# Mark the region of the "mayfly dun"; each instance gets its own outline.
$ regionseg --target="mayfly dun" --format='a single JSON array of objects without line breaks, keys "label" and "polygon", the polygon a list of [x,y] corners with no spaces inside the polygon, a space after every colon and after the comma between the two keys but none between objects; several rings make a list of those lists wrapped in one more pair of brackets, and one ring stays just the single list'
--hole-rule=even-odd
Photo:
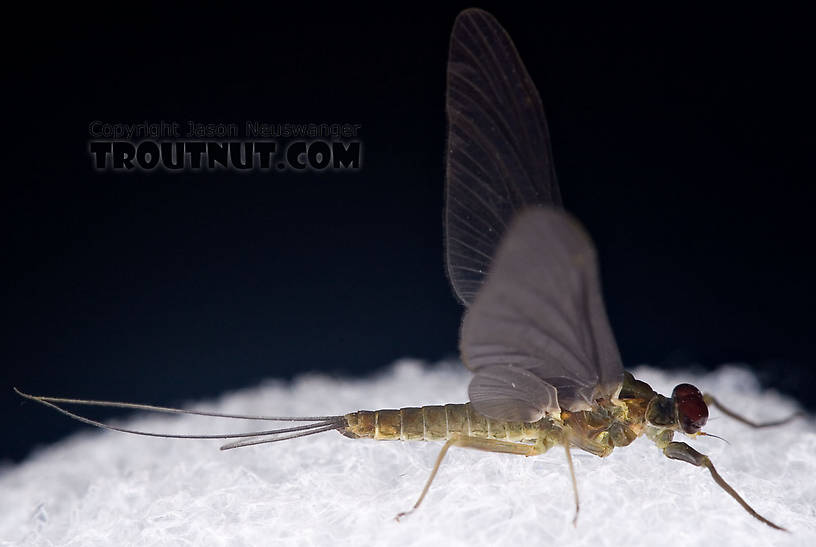
[{"label": "mayfly dun", "polygon": [[[461,327],[460,348],[462,362],[473,372],[468,403],[355,412],[340,416],[281,417],[236,415],[136,404],[18,394],[90,425],[133,434],[164,437],[233,439],[221,449],[244,447],[335,431],[353,439],[445,441],[416,504],[397,519],[420,507],[450,447],[457,446],[489,452],[534,456],[559,446],[566,454],[578,514],[578,492],[570,452],[574,447],[603,458],[645,434],[666,457],[708,469],[714,481],[752,516],[775,529],[784,529],[759,514],[720,476],[709,458],[684,442],[674,440],[675,435],[700,436],[712,406],[755,428],[787,422],[759,424],[748,421],[689,384],[679,384],[667,398],[625,371],[603,304],[596,255],[591,240],[579,223],[564,211],[552,161],[548,131],[540,97],[508,34],[489,13],[471,8],[458,15],[451,36],[447,72],[446,106],[448,121],[445,222],[446,269],[456,296],[466,308]],[[61,407],[66,404],[107,406],[161,412],[300,423],[289,427],[225,435],[171,435],[116,427],[83,417]]]}]

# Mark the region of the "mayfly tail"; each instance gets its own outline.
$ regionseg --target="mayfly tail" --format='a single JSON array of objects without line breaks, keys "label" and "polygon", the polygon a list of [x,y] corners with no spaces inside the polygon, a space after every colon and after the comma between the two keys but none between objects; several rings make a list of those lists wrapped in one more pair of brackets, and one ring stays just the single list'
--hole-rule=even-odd
[{"label": "mayfly tail", "polygon": [[[289,435],[276,436],[272,437],[266,436],[247,439],[226,444],[220,447],[221,450],[225,450],[287,440],[345,428],[346,423],[343,417],[337,417],[339,421],[333,422],[326,422],[313,424],[309,426],[302,426],[307,430]],[[275,433],[283,433],[287,430],[279,430]],[[291,431],[296,428],[292,428],[288,431]]]},{"label": "mayfly tail", "polygon": [[290,417],[276,416],[230,414],[207,411],[191,410],[143,404],[112,401],[91,400],[42,396],[36,396],[24,393],[15,387],[14,391],[22,397],[42,403],[74,404],[88,406],[97,406],[132,409],[163,413],[186,414],[228,418],[255,420],[282,421],[318,421],[336,418],[335,416]]},{"label": "mayfly tail", "polygon": [[[51,408],[77,421],[104,429],[144,436],[187,439],[214,439],[253,438],[264,437],[265,440],[248,443],[251,444],[289,439],[335,429],[342,429],[347,424],[343,416],[293,417],[281,417],[241,415],[189,410],[130,403],[48,397],[31,395],[14,388],[18,395]],[[307,421],[314,423],[284,428],[236,433],[214,434],[174,434],[150,432],[115,426],[87,418],[62,408],[56,403],[126,408],[166,413],[201,415],[215,417],[242,419],[301,422]],[[268,436],[287,434],[295,434],[269,439]],[[234,448],[230,444],[221,449]]]}]

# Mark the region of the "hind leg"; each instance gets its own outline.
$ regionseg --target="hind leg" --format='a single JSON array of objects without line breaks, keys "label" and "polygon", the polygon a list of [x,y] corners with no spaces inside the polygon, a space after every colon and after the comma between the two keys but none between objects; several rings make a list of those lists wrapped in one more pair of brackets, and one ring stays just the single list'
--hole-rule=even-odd
[{"label": "hind leg", "polygon": [[428,491],[449,448],[455,446],[490,452],[531,456],[540,454],[544,451],[536,445],[534,445],[475,437],[457,434],[448,439],[441,449],[430,475],[417,501],[410,510],[400,513],[395,517],[398,521],[418,508]]}]

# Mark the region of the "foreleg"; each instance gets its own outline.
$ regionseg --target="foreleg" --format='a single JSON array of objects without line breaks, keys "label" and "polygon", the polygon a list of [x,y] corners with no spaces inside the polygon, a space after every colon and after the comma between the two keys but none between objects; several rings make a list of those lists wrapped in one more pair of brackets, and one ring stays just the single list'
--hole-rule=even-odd
[{"label": "foreleg", "polygon": [[742,423],[755,428],[760,428],[777,426],[785,424],[796,418],[804,415],[804,412],[797,412],[786,418],[779,420],[769,422],[759,423],[753,421],[725,407],[711,395],[707,393],[703,395],[706,405],[715,407],[728,416]]},{"label": "foreleg", "polygon": [[788,531],[770,521],[759,514],[719,475],[709,458],[705,455],[700,453],[685,443],[679,442],[670,442],[663,450],[664,455],[668,458],[687,462],[695,466],[707,468],[711,474],[715,482],[733,498],[749,513],[757,519],[771,527],[783,531]]}]

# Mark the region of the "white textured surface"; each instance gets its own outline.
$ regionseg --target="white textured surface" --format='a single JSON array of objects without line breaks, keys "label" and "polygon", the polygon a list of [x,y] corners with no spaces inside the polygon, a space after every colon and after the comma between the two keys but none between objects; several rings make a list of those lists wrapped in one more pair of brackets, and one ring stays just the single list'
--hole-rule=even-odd
[{"label": "white textured surface", "polygon": [[[689,443],[711,456],[720,473],[762,514],[793,532],[780,533],[753,519],[713,483],[706,471],[664,458],[645,437],[603,459],[574,451],[582,507],[577,529],[572,526],[573,506],[566,464],[561,449],[533,459],[452,449],[421,509],[398,524],[392,517],[413,505],[437,454],[440,444],[354,441],[332,432],[288,442],[220,452],[218,442],[155,439],[90,430],[43,449],[26,462],[0,471],[0,544],[5,545],[444,545],[717,545],[816,545],[816,430],[807,418],[770,430],[751,430],[713,411],[706,431],[727,437],[729,445],[715,439],[698,439]],[[468,375],[461,366],[432,366],[403,361],[372,380],[340,380],[308,375],[290,384],[271,381],[197,406],[228,412],[279,414],[340,414],[362,408],[370,409],[464,401]],[[793,402],[773,393],[760,393],[750,372],[726,366],[715,373],[694,377],[641,368],[633,372],[666,395],[679,382],[692,382],[750,417],[771,420],[796,410]],[[139,416],[127,423],[131,427],[169,432],[240,431],[250,423],[206,418]],[[27,405],[22,405],[16,419],[25,420]]]}]

